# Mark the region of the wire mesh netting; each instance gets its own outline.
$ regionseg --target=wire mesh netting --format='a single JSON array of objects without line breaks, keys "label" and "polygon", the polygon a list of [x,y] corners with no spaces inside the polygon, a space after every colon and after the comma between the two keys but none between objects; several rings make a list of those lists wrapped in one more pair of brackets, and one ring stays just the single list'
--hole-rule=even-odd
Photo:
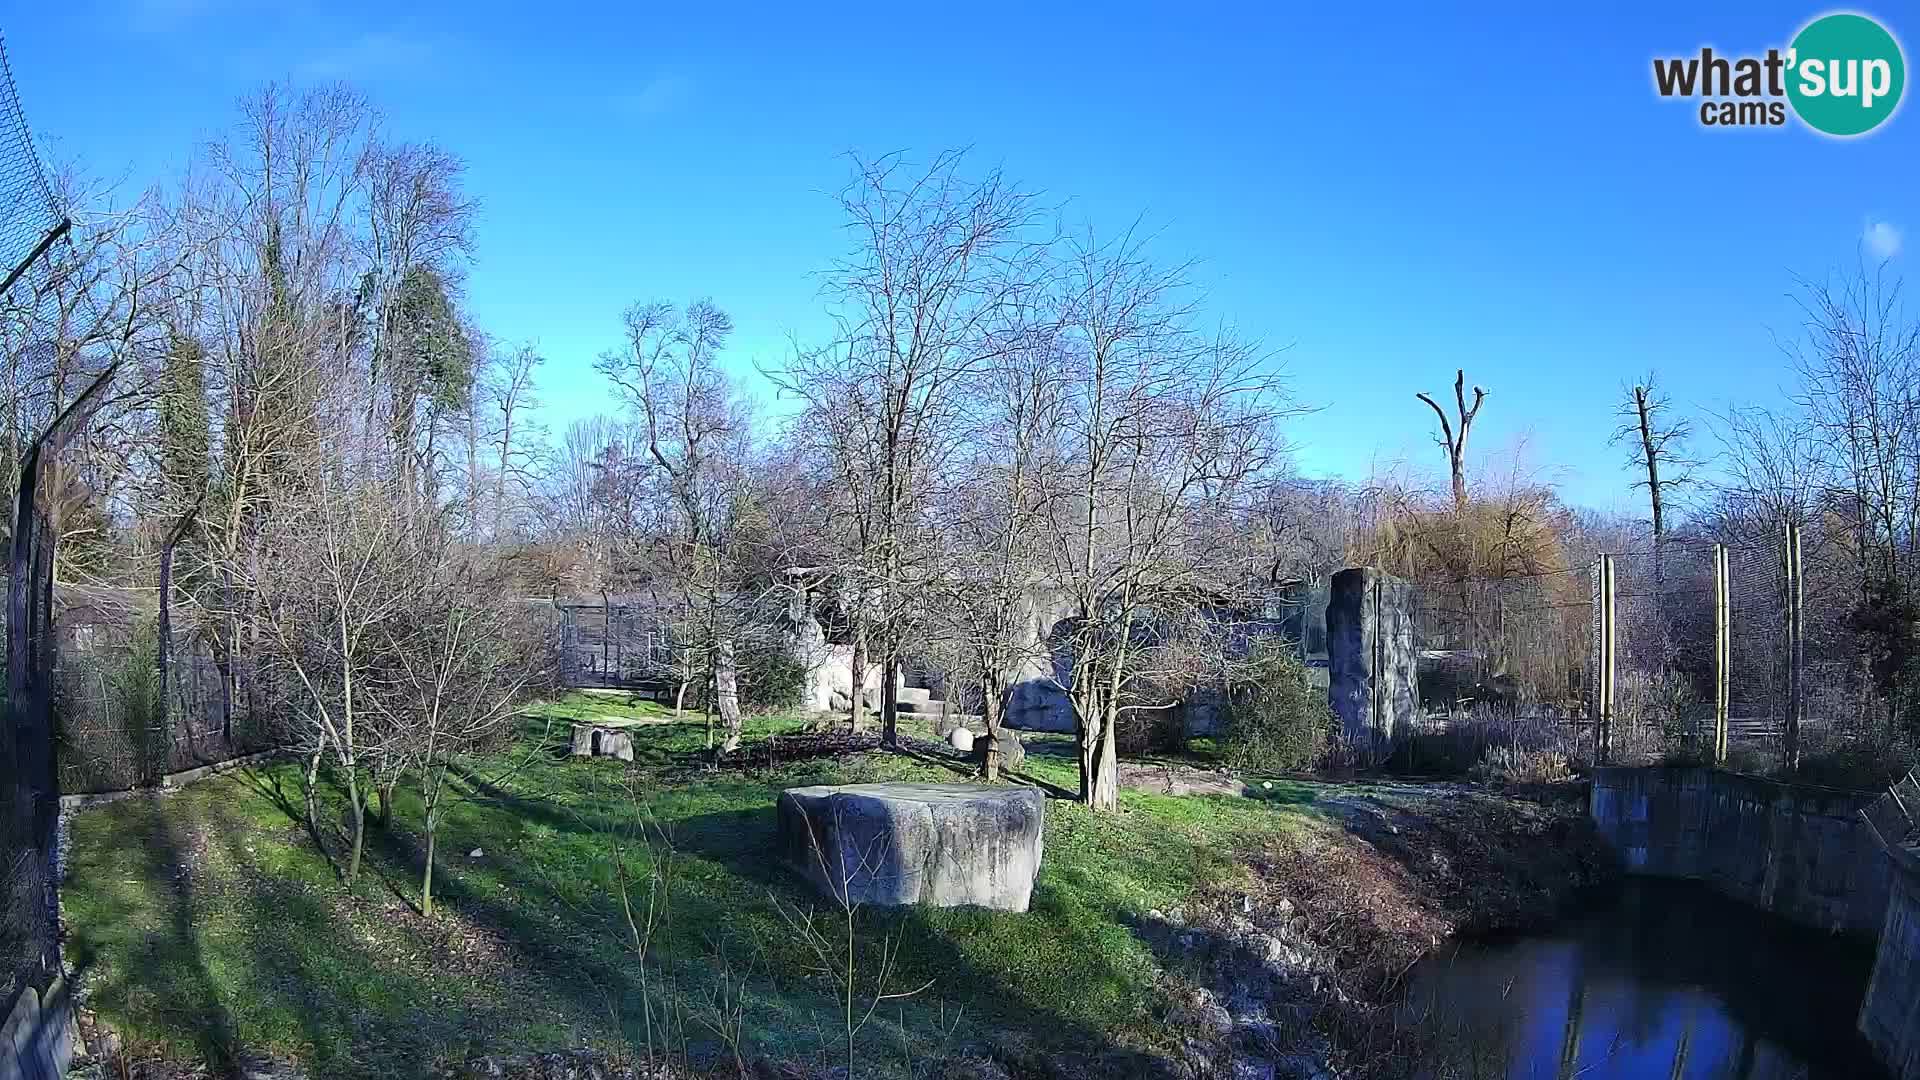
[{"label": "wire mesh netting", "polygon": [[670,621],[652,600],[612,597],[598,604],[565,602],[555,604],[559,627],[561,675],[562,684],[575,687],[623,688],[657,693],[675,685],[678,668]]},{"label": "wire mesh netting", "polygon": [[1787,713],[1788,661],[1786,570],[1784,540],[1730,544],[1728,548],[1728,620],[1729,624],[1728,719],[1730,741],[1756,743],[1772,748],[1782,734]]},{"label": "wire mesh netting", "polygon": [[[1738,767],[1774,771],[1787,760],[1789,716],[1799,717],[1797,750],[1867,739],[1875,733],[1876,697],[1865,673],[1858,621],[1859,590],[1845,545],[1826,537],[1801,551],[1798,590],[1791,588],[1785,528],[1726,542],[1724,613],[1717,564],[1722,546],[1703,536],[1670,540],[1653,549],[1606,554],[1588,566],[1498,579],[1422,584],[1417,601],[1420,692],[1426,731],[1470,718],[1551,723],[1588,733],[1581,752],[1598,754],[1607,618],[1611,614],[1611,710],[1604,754],[1614,763],[1715,759],[1718,753],[1717,712],[1721,682],[1719,620],[1725,617],[1726,752]],[[1795,602],[1799,613],[1798,638],[1790,627]]]},{"label": "wire mesh netting", "polygon": [[64,652],[55,674],[55,710],[58,776],[63,795],[126,790],[151,785],[170,773],[226,761],[268,749],[272,744],[258,716],[247,707],[247,690],[253,674],[249,665],[221,665],[197,636],[175,635],[162,711],[155,653],[150,638],[136,643],[93,646]]},{"label": "wire mesh netting", "polygon": [[[53,890],[55,849],[51,741],[41,692],[47,678],[45,640],[15,642],[10,634],[6,730],[0,738],[0,785],[4,785],[4,805],[0,807],[0,894],[6,906],[0,918],[0,1005],[9,1008],[21,987],[49,979],[56,949],[57,903]],[[45,311],[52,302],[52,274],[45,257],[36,258],[63,219],[37,155],[6,59],[0,44],[0,275],[22,271],[0,299],[0,338],[4,338],[9,453],[5,459],[6,505],[13,506],[12,478],[28,426],[45,422],[40,402],[52,400],[44,391],[58,352]],[[16,538],[16,562],[51,571],[50,552],[34,552],[38,529]],[[45,618],[21,623],[44,632]],[[35,611],[31,599],[25,597],[24,611]]]},{"label": "wire mesh netting", "polygon": [[1429,710],[1493,702],[1523,710],[1575,714],[1585,690],[1590,609],[1584,574],[1578,570],[1432,585],[1418,591],[1415,624],[1421,659],[1421,697]]}]

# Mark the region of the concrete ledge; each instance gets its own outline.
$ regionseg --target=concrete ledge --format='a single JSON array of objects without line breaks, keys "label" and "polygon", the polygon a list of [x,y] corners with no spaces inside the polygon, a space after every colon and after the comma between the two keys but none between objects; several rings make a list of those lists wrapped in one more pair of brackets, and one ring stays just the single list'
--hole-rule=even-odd
[{"label": "concrete ledge", "polygon": [[76,810],[113,802],[134,795],[160,790],[177,789],[206,778],[279,757],[283,751],[270,750],[193,768],[162,776],[153,787],[128,789],[105,792],[69,794],[60,796],[60,807],[63,812]]}]

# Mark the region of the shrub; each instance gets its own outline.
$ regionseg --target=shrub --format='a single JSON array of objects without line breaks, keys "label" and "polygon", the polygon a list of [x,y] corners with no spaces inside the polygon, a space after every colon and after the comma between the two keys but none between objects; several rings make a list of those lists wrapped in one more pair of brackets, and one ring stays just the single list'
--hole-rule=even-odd
[{"label": "shrub", "polygon": [[1551,749],[1530,749],[1519,745],[1490,748],[1469,773],[1476,779],[1488,783],[1523,785],[1553,783],[1570,779],[1573,773],[1567,754]]},{"label": "shrub", "polygon": [[754,650],[737,671],[740,702],[743,708],[760,711],[790,709],[800,704],[808,675],[807,666],[782,642],[772,642]]},{"label": "shrub", "polygon": [[1114,733],[1117,752],[1125,756],[1133,756],[1181,749],[1185,743],[1186,727],[1186,711],[1184,707],[1149,709],[1128,709],[1121,712],[1116,722]]},{"label": "shrub", "polygon": [[70,791],[94,791],[130,788],[154,783],[167,771],[172,735],[159,725],[160,690],[157,669],[158,636],[153,620],[139,622],[126,646],[63,657],[54,674],[52,710],[61,747],[59,756],[62,787]]},{"label": "shrub", "polygon": [[1247,664],[1247,675],[1229,688],[1221,741],[1229,764],[1239,769],[1264,772],[1301,770],[1312,766],[1328,746],[1336,723],[1325,693],[1311,684],[1306,667],[1284,642],[1257,642]]}]

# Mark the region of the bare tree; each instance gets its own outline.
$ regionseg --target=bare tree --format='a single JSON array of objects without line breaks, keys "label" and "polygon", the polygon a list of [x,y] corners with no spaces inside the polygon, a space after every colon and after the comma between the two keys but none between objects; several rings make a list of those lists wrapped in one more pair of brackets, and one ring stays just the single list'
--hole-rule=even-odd
[{"label": "bare tree", "polygon": [[1470,407],[1466,404],[1464,370],[1456,371],[1454,391],[1457,428],[1439,404],[1425,392],[1417,393],[1416,397],[1427,404],[1434,411],[1440,426],[1440,432],[1436,439],[1447,459],[1450,474],[1453,502],[1456,513],[1464,513],[1468,502],[1466,459],[1470,430],[1487,393],[1477,385],[1473,387],[1474,400]]},{"label": "bare tree", "polygon": [[351,847],[343,876],[351,883],[357,876],[364,847],[369,771],[392,775],[398,758],[385,754],[393,730],[381,722],[389,713],[372,704],[393,674],[387,646],[393,620],[414,600],[422,540],[420,522],[407,513],[408,496],[386,484],[348,479],[323,467],[275,502],[260,531],[261,559],[246,558],[228,572],[259,617],[265,661],[279,674],[277,707],[297,722],[296,747],[306,756],[307,820],[317,842],[324,838],[317,811],[317,782],[322,761],[330,762],[347,789]]},{"label": "bare tree", "polygon": [[[998,359],[1005,345],[998,324],[1035,288],[1038,248],[1029,235],[1039,216],[1037,201],[994,171],[974,181],[963,170],[964,154],[947,151],[923,168],[913,168],[900,153],[854,163],[855,177],[838,195],[853,244],[828,275],[826,288],[839,333],[830,347],[800,352],[775,381],[807,404],[807,422],[833,435],[844,482],[860,490],[851,500],[861,511],[840,576],[863,602],[870,593],[878,616],[874,630],[881,654],[882,738],[890,746],[897,741],[897,690],[914,620],[918,588],[928,571],[922,538],[929,491],[950,464],[962,391]],[[856,662],[863,661],[866,626],[856,630]],[[861,687],[855,682],[856,722]]]},{"label": "bare tree", "polygon": [[431,915],[438,831],[449,794],[448,775],[461,757],[483,749],[503,736],[527,694],[545,686],[545,653],[522,617],[446,549],[443,531],[429,531],[400,566],[412,583],[413,599],[383,631],[380,644],[393,671],[387,692],[370,696],[391,735],[386,751],[418,775],[426,845],[421,884],[421,914]]},{"label": "bare tree", "polygon": [[1687,444],[1692,434],[1692,423],[1684,418],[1670,418],[1671,402],[1659,391],[1654,374],[1649,373],[1644,379],[1624,388],[1617,412],[1622,421],[1611,439],[1614,444],[1625,442],[1631,447],[1629,465],[1644,476],[1633,485],[1648,491],[1653,539],[1657,547],[1667,533],[1667,516],[1674,493],[1694,483],[1692,470],[1698,463],[1687,455]]},{"label": "bare tree", "polygon": [[726,733],[719,752],[732,753],[739,745],[742,719],[739,705],[736,638],[743,612],[735,527],[744,472],[739,466],[750,417],[717,362],[732,331],[732,320],[710,301],[700,300],[679,311],[664,303],[636,304],[626,314],[627,341],[623,350],[604,354],[595,364],[638,414],[646,453],[663,486],[667,509],[651,546],[677,595],[682,635],[696,641],[709,678],[710,699]]},{"label": "bare tree", "polygon": [[1158,627],[1199,627],[1246,576],[1245,566],[1219,565],[1216,528],[1275,460],[1277,420],[1287,407],[1277,375],[1265,357],[1230,335],[1195,331],[1182,267],[1169,272],[1151,265],[1131,235],[1106,245],[1087,239],[1075,244],[1062,276],[1060,361],[1064,387],[1039,518],[1049,552],[1050,576],[1071,598],[1073,612],[1062,643],[1073,668],[1065,686],[1078,728],[1081,800],[1100,810],[1118,805],[1116,728],[1125,712],[1176,706],[1153,689],[1182,681],[1147,671]]}]

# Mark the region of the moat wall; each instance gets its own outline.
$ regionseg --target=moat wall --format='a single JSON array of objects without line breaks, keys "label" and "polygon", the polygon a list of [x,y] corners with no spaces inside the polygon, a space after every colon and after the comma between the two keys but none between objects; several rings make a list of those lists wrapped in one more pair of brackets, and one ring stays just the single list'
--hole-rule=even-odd
[{"label": "moat wall", "polygon": [[1736,899],[1802,924],[1876,942],[1874,971],[1857,1024],[1897,1080],[1920,1080],[1920,873],[1891,854],[1860,815],[1875,796],[1774,781],[1706,768],[1596,768],[1589,813],[1599,833],[1617,852],[1631,874],[1699,880]]}]

